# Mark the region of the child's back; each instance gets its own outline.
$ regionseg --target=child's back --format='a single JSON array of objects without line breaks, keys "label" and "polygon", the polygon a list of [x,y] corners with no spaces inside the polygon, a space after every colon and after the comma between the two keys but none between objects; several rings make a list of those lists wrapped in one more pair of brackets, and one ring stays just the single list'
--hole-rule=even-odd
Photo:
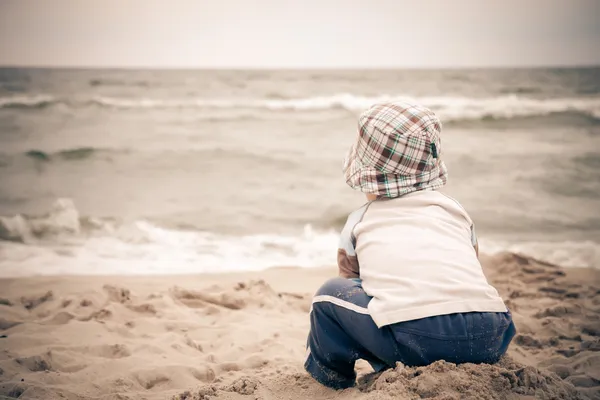
[{"label": "child's back", "polygon": [[373,298],[368,307],[371,317],[380,326],[437,315],[462,312],[483,311],[506,312],[506,307],[495,289],[489,285],[484,275],[474,247],[476,241],[472,228],[473,224],[465,210],[453,199],[437,191],[418,191],[398,198],[371,202],[366,207],[361,221],[353,229],[363,288],[367,294]]}]

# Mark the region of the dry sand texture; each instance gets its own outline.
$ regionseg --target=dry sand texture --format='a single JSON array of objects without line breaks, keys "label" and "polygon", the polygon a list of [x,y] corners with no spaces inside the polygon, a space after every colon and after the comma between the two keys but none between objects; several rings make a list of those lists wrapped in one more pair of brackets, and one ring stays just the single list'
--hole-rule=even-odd
[{"label": "dry sand texture", "polygon": [[422,368],[398,367],[378,375],[372,374],[367,363],[358,363],[359,382],[356,388],[338,392],[321,387],[302,371],[311,295],[325,279],[336,274],[334,269],[311,269],[282,268],[256,273],[219,275],[152,277],[61,277],[0,280],[0,376],[0,397],[27,399],[324,399],[544,399],[600,399],[600,271],[588,269],[565,269],[512,254],[504,254],[483,259],[487,276],[499,290],[512,310],[519,331],[509,352],[510,356],[497,365],[457,365],[441,362]]}]

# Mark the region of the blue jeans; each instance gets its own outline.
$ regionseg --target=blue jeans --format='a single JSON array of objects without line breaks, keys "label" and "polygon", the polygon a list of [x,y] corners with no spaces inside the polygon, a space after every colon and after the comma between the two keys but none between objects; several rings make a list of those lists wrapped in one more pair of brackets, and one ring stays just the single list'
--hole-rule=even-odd
[{"label": "blue jeans", "polygon": [[307,346],[307,358],[304,366],[308,373],[321,384],[338,390],[355,385],[356,374],[354,368],[357,359],[367,360],[377,372],[394,366],[397,361],[409,366],[424,366],[440,360],[456,363],[495,363],[505,354],[516,331],[510,312],[503,313],[483,312],[461,313],[436,316],[394,324],[378,328],[368,313],[367,305],[371,299],[363,290],[359,280],[354,279],[334,278],[325,283],[315,296],[310,317],[311,326]]}]

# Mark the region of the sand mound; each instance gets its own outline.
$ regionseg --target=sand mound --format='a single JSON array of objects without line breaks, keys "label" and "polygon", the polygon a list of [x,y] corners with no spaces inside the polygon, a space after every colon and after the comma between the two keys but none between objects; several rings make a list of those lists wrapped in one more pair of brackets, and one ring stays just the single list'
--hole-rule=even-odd
[{"label": "sand mound", "polygon": [[[573,400],[581,398],[574,386],[553,373],[539,370],[533,367],[520,365],[507,358],[496,365],[479,365],[469,364],[457,365],[441,361],[426,367],[406,368],[400,364],[394,369],[378,374],[365,374],[359,381],[357,388],[339,392],[341,398],[370,400],[379,399],[401,399],[406,400],[421,399],[444,400],[500,400],[524,398],[529,397],[544,400]],[[309,390],[309,381],[302,379],[300,374],[295,373],[264,381],[251,377],[242,377],[229,384],[218,384],[205,385],[193,391],[186,391],[173,397],[172,400],[201,400],[237,398],[232,394],[253,395],[252,399],[315,398],[313,399],[328,398],[332,391],[322,389],[320,395]],[[288,397],[291,390],[297,397]],[[297,388],[301,389],[305,393],[298,393]]]},{"label": "sand mound", "polygon": [[519,395],[534,396],[538,399],[578,399],[578,393],[572,384],[563,381],[555,374],[542,371],[530,366],[525,367],[508,360],[504,360],[496,365],[479,365],[469,364],[457,365],[441,361],[426,367],[416,368],[406,368],[399,366],[395,369],[383,373],[375,379],[365,381],[361,386],[361,390],[367,393],[377,391],[380,399],[388,396],[392,398],[454,400],[466,399],[495,400],[507,399]]}]

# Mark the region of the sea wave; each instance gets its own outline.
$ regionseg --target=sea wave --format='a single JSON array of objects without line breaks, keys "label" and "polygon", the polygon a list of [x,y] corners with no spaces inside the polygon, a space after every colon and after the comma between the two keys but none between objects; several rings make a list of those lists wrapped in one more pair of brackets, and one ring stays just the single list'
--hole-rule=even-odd
[{"label": "sea wave", "polygon": [[330,96],[288,99],[182,99],[178,100],[142,99],[125,99],[105,97],[99,97],[92,100],[94,104],[109,107],[122,108],[246,108],[265,109],[275,111],[314,111],[334,109],[343,109],[354,112],[359,112],[378,102],[401,100],[413,100],[431,108],[445,120],[451,121],[460,120],[473,120],[489,118],[508,119],[516,117],[539,116],[565,112],[577,112],[600,120],[600,98],[543,99],[545,100],[522,97],[515,94],[490,98],[444,97],[423,97],[411,98],[404,96],[397,96],[385,95],[371,97],[348,94],[337,94]]},{"label": "sea wave", "polygon": [[67,160],[79,160],[88,158],[95,154],[105,150],[91,147],[79,147],[77,148],[73,148],[56,151],[51,153],[33,149],[26,152],[25,155],[30,158],[40,161],[50,161],[55,158],[59,158]]},{"label": "sea wave", "polygon": [[51,152],[38,149],[32,149],[22,153],[18,153],[0,152],[0,168],[4,168],[14,164],[18,164],[21,160],[26,159],[33,160],[34,163],[28,165],[38,167],[43,164],[61,161],[81,161],[86,160],[101,154],[109,156],[118,153],[125,153],[129,150],[121,149],[98,148],[92,147],[74,147]]},{"label": "sea wave", "polygon": [[14,276],[72,274],[92,275],[97,274],[183,274],[259,270],[276,266],[315,267],[332,265],[335,260],[331,250],[335,248],[338,238],[336,232],[316,232],[308,225],[296,235],[259,234],[246,236],[229,236],[205,231],[168,229],[145,220],[123,223],[116,220],[82,217],[70,199],[59,199],[50,212],[42,216],[31,216],[17,215],[9,217],[0,217],[0,252],[3,256],[0,262],[0,276]]},{"label": "sea wave", "polygon": [[[261,98],[235,99],[203,98],[164,99],[150,98],[95,97],[84,99],[61,99],[46,95],[26,97],[10,97],[0,98],[0,108],[41,108],[60,103],[73,107],[93,106],[116,109],[201,109],[240,110],[247,109],[277,112],[283,111],[314,112],[339,109],[353,112],[359,112],[378,102],[412,98],[396,95],[364,96],[342,93],[328,96],[284,99]],[[437,113],[444,122],[487,120],[502,120],[558,114],[578,114],[600,123],[600,98],[596,97],[540,99],[526,97],[513,93],[497,97],[475,98],[450,96],[446,97],[417,97],[411,99],[429,107]]]},{"label": "sea wave", "polygon": [[79,212],[71,199],[65,198],[61,198],[54,203],[48,213],[36,216],[31,216],[20,214],[12,216],[0,216],[0,240],[27,243],[35,243],[35,241],[46,236],[78,235],[81,231],[82,222]]},{"label": "sea wave", "polygon": [[83,162],[90,159],[103,159],[113,162],[121,157],[150,155],[156,158],[166,159],[172,157],[192,156],[199,160],[230,160],[241,163],[267,165],[283,170],[295,168],[299,166],[298,162],[291,158],[278,155],[272,152],[254,152],[241,149],[231,149],[218,146],[212,146],[195,148],[188,146],[175,145],[171,146],[165,145],[158,149],[145,149],[139,146],[135,148],[119,147],[108,148],[84,147],[69,148],[53,151],[34,149],[19,153],[0,152],[0,168],[16,165],[24,166],[21,162],[25,159],[34,161],[26,164],[31,167],[37,167],[48,164],[62,162]]},{"label": "sea wave", "polygon": [[150,83],[146,81],[130,81],[114,79],[104,79],[101,78],[97,79],[91,79],[88,84],[93,87],[100,86],[118,86],[139,87],[146,87],[150,86]]},{"label": "sea wave", "polygon": [[60,100],[52,96],[48,95],[36,95],[32,96],[22,96],[0,97],[0,109],[39,109],[47,107],[60,102]]},{"label": "sea wave", "polygon": [[[166,228],[146,220],[123,223],[114,219],[82,217],[71,199],[59,199],[47,214],[40,216],[23,216],[0,217],[0,250],[3,255],[0,266],[3,276],[27,275],[80,274],[84,275],[109,274],[143,275],[152,274],[184,274],[228,272],[290,266],[310,268],[336,265],[335,250],[338,243],[338,234],[336,230],[318,230],[309,225],[295,235],[261,234],[242,236],[225,235],[192,229],[180,229]],[[591,241],[581,242],[526,242],[514,243],[489,241],[482,237],[480,244],[482,253],[492,254],[507,251],[518,253],[567,267],[600,267],[600,244]]]}]

